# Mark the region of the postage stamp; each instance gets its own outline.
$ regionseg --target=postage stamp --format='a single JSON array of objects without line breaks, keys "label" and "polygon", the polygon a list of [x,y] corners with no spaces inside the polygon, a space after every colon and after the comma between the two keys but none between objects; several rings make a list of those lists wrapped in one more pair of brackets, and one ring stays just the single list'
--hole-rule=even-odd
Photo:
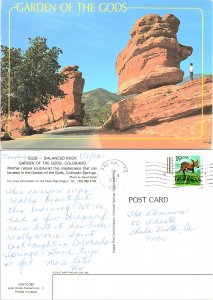
[{"label": "postage stamp", "polygon": [[198,155],[193,155],[191,156],[176,156],[175,159],[175,170],[174,174],[175,178],[175,186],[200,186],[201,184],[201,172],[202,168],[201,163],[202,165],[201,157]]}]

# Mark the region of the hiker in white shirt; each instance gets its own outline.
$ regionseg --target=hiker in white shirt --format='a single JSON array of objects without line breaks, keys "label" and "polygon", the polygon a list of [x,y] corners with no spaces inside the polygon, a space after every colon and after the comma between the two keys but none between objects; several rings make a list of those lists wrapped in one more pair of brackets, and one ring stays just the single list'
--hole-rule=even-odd
[{"label": "hiker in white shirt", "polygon": [[194,72],[193,63],[190,63],[190,70],[189,68],[190,76],[190,80],[193,80],[193,74]]}]

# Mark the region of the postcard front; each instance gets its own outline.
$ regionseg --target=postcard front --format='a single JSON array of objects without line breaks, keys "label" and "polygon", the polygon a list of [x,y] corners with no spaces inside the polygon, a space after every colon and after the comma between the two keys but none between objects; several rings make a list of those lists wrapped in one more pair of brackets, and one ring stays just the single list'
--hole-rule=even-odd
[{"label": "postcard front", "polygon": [[212,135],[212,0],[177,0],[171,3],[166,0],[154,1],[144,0],[140,3],[136,0],[123,2],[113,1],[109,2],[65,1],[58,0],[41,3],[37,1],[21,2],[9,0],[3,3],[2,15],[4,28],[2,42],[2,115],[1,119],[2,137],[2,148],[7,149],[152,149],[211,149]]}]

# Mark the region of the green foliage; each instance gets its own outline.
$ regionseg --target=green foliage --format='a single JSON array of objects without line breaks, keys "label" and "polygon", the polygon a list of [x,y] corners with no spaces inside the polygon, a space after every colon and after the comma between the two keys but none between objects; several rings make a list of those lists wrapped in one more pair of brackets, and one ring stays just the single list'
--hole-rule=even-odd
[{"label": "green foliage", "polygon": [[185,179],[184,175],[181,174],[181,175],[176,174],[175,185],[178,186],[188,185],[193,186],[197,186],[201,185],[201,182],[200,173],[198,172],[196,173],[199,180],[199,182],[196,177],[193,173],[188,173],[188,177],[187,178],[186,185],[185,183]]},{"label": "green foliage", "polygon": [[[50,101],[52,97],[64,97],[64,93],[60,89],[60,85],[65,81],[66,77],[58,73],[60,66],[58,62],[58,58],[62,51],[60,48],[55,47],[49,48],[46,42],[46,38],[36,37],[33,39],[29,39],[29,48],[24,52],[19,49],[2,46],[1,50],[2,54],[1,74],[2,74],[1,80],[2,90],[2,101],[1,105],[4,113],[8,115],[8,109],[11,112],[18,111],[25,122],[25,127],[29,127],[28,120],[29,113],[34,113],[40,110],[44,110]],[[10,104],[8,107],[8,97],[10,100]]]},{"label": "green foliage", "polygon": [[112,104],[116,102],[121,101],[124,97],[109,92],[103,89],[97,89],[83,94],[82,100],[85,104],[84,110],[85,109],[84,125],[89,126],[99,126],[103,125],[106,120],[110,117]]},{"label": "green foliage", "polygon": [[25,126],[21,128],[20,131],[22,136],[28,136],[34,134],[35,132],[31,126]]}]

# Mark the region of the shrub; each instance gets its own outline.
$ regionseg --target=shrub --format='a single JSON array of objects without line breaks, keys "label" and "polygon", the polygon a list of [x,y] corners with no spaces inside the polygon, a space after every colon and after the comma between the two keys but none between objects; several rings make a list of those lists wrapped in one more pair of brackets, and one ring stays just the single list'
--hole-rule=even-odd
[{"label": "shrub", "polygon": [[30,126],[23,126],[20,130],[22,136],[28,136],[33,134],[36,132],[32,129],[34,128]]}]

